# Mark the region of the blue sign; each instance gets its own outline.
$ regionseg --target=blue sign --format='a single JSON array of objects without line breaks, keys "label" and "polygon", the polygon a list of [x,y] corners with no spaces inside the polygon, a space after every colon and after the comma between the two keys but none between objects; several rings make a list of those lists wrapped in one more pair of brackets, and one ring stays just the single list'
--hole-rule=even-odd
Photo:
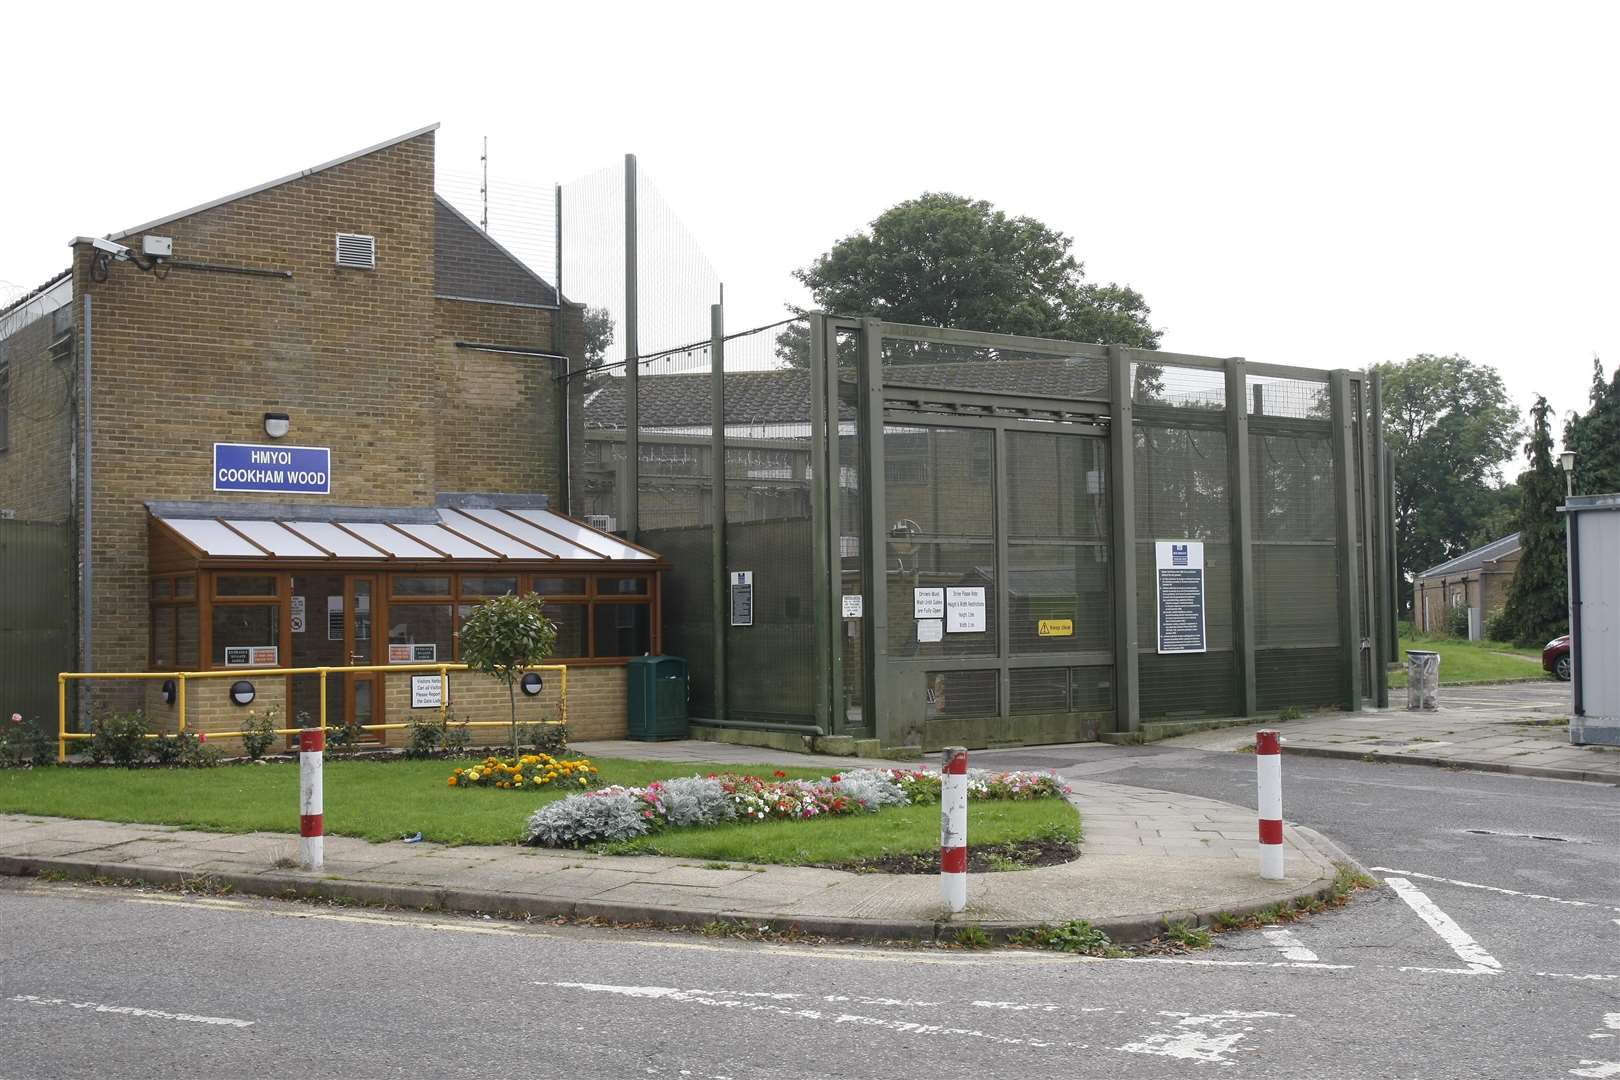
[{"label": "blue sign", "polygon": [[1172,565],[1177,567],[1188,566],[1189,552],[1188,545],[1184,544],[1172,544],[1171,548],[1172,554]]},{"label": "blue sign", "polygon": [[214,490],[319,494],[330,494],[330,448],[272,445],[214,443]]}]

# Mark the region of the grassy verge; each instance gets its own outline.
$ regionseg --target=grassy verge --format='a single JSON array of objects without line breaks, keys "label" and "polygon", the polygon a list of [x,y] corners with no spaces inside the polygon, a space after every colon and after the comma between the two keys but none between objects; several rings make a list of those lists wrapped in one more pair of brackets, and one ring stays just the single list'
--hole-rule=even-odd
[{"label": "grassy verge", "polygon": [[[173,825],[218,832],[297,832],[298,766],[291,762],[201,770],[46,768],[0,770],[0,812]],[[327,833],[386,843],[420,832],[425,840],[451,844],[514,844],[521,840],[524,824],[531,811],[570,792],[526,792],[446,786],[451,769],[470,761],[329,761],[325,765],[325,820]],[[832,864],[938,850],[939,807],[924,805],[886,809],[876,814],[675,830],[613,847],[611,851],[743,863]],[[984,845],[1034,839],[1079,840],[1079,816],[1067,801],[1052,799],[1027,802],[974,802],[970,809],[974,843]],[[602,783],[641,786],[655,779],[730,771],[772,776],[775,767],[596,759]],[[818,778],[826,769],[783,769],[792,778]]]},{"label": "grassy verge", "polygon": [[[62,817],[165,824],[218,832],[297,832],[298,764],[280,762],[204,770],[50,768],[0,770],[0,812],[23,812]],[[522,792],[481,788],[454,789],[445,785],[452,768],[473,761],[346,761],[330,756],[323,770],[326,832],[381,842],[421,833],[426,840],[452,844],[509,844],[520,842],[526,817],[539,806],[563,796],[567,791]],[[655,779],[728,771],[726,766],[707,763],[648,762],[620,759],[598,759],[602,783],[641,786]],[[729,766],[729,770],[771,776],[774,766]],[[813,778],[826,774],[824,770],[786,769],[790,776]]]},{"label": "grassy verge", "polygon": [[[636,853],[730,862],[833,865],[903,854],[939,851],[940,809],[936,804],[886,808],[879,813],[825,818],[805,822],[775,821],[674,830],[602,847],[606,853]],[[973,846],[984,846],[1034,838],[1077,842],[1080,834],[1080,818],[1072,805],[1060,798],[1028,801],[975,801],[969,804],[970,834]]]},{"label": "grassy verge", "polygon": [[1408,648],[1438,652],[1441,658],[1439,674],[1441,685],[1458,685],[1471,683],[1539,680],[1547,677],[1540,665],[1540,651],[1516,647],[1509,643],[1490,641],[1473,642],[1454,638],[1403,634],[1399,639],[1401,667],[1390,672],[1390,686],[1406,687],[1405,653]]}]

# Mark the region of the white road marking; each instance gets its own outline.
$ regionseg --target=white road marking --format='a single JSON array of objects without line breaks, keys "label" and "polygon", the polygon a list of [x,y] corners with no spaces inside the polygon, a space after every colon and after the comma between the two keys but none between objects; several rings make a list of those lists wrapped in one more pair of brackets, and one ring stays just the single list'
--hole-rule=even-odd
[{"label": "white road marking", "polygon": [[1403,877],[1391,877],[1384,879],[1419,917],[1431,927],[1459,957],[1473,969],[1500,972],[1501,964],[1485,950],[1453,920],[1441,910],[1423,893]]},{"label": "white road marking", "polygon": [[[728,1009],[767,1013],[799,1019],[874,1027],[900,1034],[941,1035],[979,1039],[1003,1045],[1020,1045],[1035,1048],[1049,1048],[1056,1044],[1047,1041],[994,1034],[974,1029],[889,1019],[811,1008],[793,1008],[750,999],[764,997],[780,1000],[802,997],[795,994],[750,994],[728,991],[712,991],[668,987],[537,981],[534,985],[612,994],[637,999],[689,1003]],[[1085,1049],[1084,1044],[1063,1044],[1073,1049]]]},{"label": "white road marking", "polygon": [[1285,959],[1292,961],[1315,963],[1320,961],[1318,955],[1304,945],[1295,932],[1290,929],[1263,930],[1263,936],[1280,950]]},{"label": "white road marking", "polygon": [[[1568,899],[1452,879],[1410,871],[1383,867],[1370,867],[1373,872],[1395,874],[1410,878],[1417,878],[1467,888],[1493,892],[1499,894],[1539,900],[1570,906],[1597,908],[1603,910],[1620,912],[1620,908],[1589,901]],[[1620,919],[1616,919],[1615,923],[1620,924]]]},{"label": "white road marking", "polygon": [[1588,1068],[1576,1068],[1569,1070],[1570,1075],[1598,1080],[1605,1080],[1605,1078],[1620,1077],[1620,1062],[1601,1061],[1588,1059],[1582,1059],[1580,1064]]},{"label": "white road marking", "polygon": [[1590,974],[1568,973],[1535,972],[1537,977],[1559,978],[1582,981],[1613,981],[1620,980],[1620,974]]},{"label": "white road marking", "polygon": [[206,1025],[246,1028],[254,1025],[254,1021],[232,1018],[197,1015],[129,1006],[118,1006],[86,1001],[78,1002],[60,998],[48,998],[30,994],[13,995],[8,1001],[39,1006],[60,1006],[97,1014],[117,1014],[145,1018],[198,1023]]},{"label": "white road marking", "polygon": [[[1116,1048],[1123,1052],[1164,1056],[1185,1060],[1207,1062],[1223,1062],[1255,1028],[1252,1020],[1291,1017],[1295,1015],[1263,1011],[1244,1012],[1231,1010],[1207,1015],[1193,1015],[1171,1012],[1160,1012],[1162,1016],[1179,1018],[1173,1031],[1156,1033]],[[1235,1026],[1240,1030],[1225,1030]]]},{"label": "white road marking", "polygon": [[1246,967],[1327,970],[1351,970],[1355,965],[1314,962],[1286,961],[1231,960],[1208,959],[1180,956],[1165,957],[1141,957],[1125,958],[1115,962],[1126,963],[1150,963],[1208,967]]}]

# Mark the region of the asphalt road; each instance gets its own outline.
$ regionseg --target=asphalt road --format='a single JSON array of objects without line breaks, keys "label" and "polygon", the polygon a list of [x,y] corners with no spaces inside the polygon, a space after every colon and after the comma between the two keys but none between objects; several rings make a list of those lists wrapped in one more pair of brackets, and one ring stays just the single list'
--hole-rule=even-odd
[{"label": "asphalt road", "polygon": [[[1286,816],[1318,827],[1399,886],[1364,894],[1346,909],[1276,932],[1222,934],[1211,951],[1179,958],[1102,961],[1017,952],[980,953],[784,945],[200,897],[11,880],[0,885],[0,1077],[486,1076],[509,1072],[542,1077],[1185,1077],[1620,1077],[1620,795],[1612,788],[1398,766],[1293,759],[1285,776]],[[1253,758],[1147,748],[998,754],[999,763],[1054,764],[1076,774],[1253,804]]]}]

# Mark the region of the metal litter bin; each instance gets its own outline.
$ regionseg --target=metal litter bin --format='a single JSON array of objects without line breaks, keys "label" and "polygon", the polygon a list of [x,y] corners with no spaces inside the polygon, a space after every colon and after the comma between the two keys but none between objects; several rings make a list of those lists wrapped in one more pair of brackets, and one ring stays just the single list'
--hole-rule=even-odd
[{"label": "metal litter bin", "polygon": [[682,658],[666,656],[641,656],[629,660],[627,674],[627,733],[629,740],[652,741],[686,739],[689,734],[687,705],[688,693],[687,662]]},{"label": "metal litter bin", "polygon": [[1438,707],[1438,675],[1441,657],[1438,652],[1407,649],[1408,690],[1408,711],[1435,711]]}]

